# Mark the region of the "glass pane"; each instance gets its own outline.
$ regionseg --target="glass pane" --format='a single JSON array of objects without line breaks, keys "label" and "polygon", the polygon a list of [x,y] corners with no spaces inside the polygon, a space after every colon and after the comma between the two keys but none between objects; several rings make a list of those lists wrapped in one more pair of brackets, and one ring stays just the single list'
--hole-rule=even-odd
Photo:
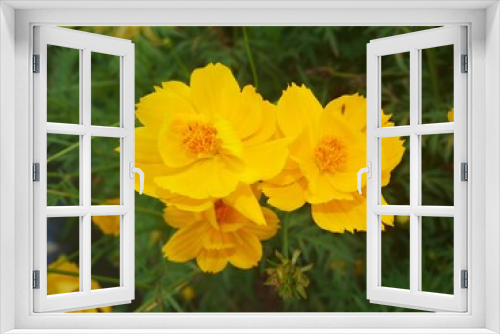
[{"label": "glass pane", "polygon": [[91,255],[92,267],[91,271],[92,277],[92,281],[91,286],[92,290],[120,286],[120,236],[121,216],[92,216],[92,224]]},{"label": "glass pane", "polygon": [[80,137],[75,135],[47,134],[47,206],[61,206],[80,205],[79,196],[79,147]]},{"label": "glass pane", "polygon": [[409,137],[386,137],[381,139],[381,175],[382,195],[389,205],[409,205],[410,173],[410,168],[409,164],[410,156],[410,141]]},{"label": "glass pane", "polygon": [[80,239],[80,217],[57,217],[57,218],[47,218],[47,294],[49,295],[80,291],[79,264],[80,259],[79,255]]},{"label": "glass pane", "polygon": [[[381,107],[386,115],[388,114],[392,115],[391,120],[398,126],[410,124],[410,110],[409,106],[410,96],[410,92],[409,88],[410,82],[410,75],[409,71],[410,65],[410,52],[381,56]],[[381,120],[382,127],[386,126],[388,120],[386,116],[382,115]]]},{"label": "glass pane", "polygon": [[79,97],[80,89],[80,50],[51,45],[47,45],[47,121],[52,122],[78,124],[80,123],[80,101]]},{"label": "glass pane", "polygon": [[120,57],[116,56],[92,52],[91,55],[91,82],[92,86],[91,95],[91,124],[102,126],[120,126]]},{"label": "glass pane", "polygon": [[453,294],[454,288],[454,282],[453,278],[454,272],[454,217],[421,217],[422,225],[421,229],[422,237],[422,291]]},{"label": "glass pane", "polygon": [[385,226],[385,230],[381,234],[381,286],[388,287],[406,289],[410,288],[410,216],[395,216],[394,219],[395,220],[394,227],[389,226]]},{"label": "glass pane", "polygon": [[422,154],[422,195],[421,199],[422,205],[454,206],[454,156],[453,151],[454,147],[453,142],[454,138],[453,134],[438,134],[436,135],[429,135],[421,136]]},{"label": "glass pane", "polygon": [[92,169],[91,188],[92,204],[120,205],[120,153],[115,150],[120,146],[120,140],[116,138],[100,137],[92,137],[91,148],[92,153],[91,162]]},{"label": "glass pane", "polygon": [[453,45],[439,47],[421,50],[421,60],[422,64],[421,69],[422,109],[422,124],[453,121],[453,113],[449,112],[453,110],[454,96],[454,50]]}]

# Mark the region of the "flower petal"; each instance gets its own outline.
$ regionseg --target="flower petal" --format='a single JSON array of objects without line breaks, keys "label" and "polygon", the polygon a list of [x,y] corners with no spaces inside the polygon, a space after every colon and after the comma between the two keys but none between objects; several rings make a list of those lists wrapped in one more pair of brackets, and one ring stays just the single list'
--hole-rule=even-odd
[{"label": "flower petal", "polygon": [[201,252],[203,239],[207,230],[206,224],[192,224],[178,230],[174,234],[164,246],[163,249],[163,256],[169,260],[175,262],[186,262],[196,257]]},{"label": "flower petal", "polygon": [[162,163],[162,159],[159,153],[157,143],[157,133],[145,127],[140,127],[135,129],[135,158],[136,162],[155,163]]},{"label": "flower petal", "polygon": [[299,87],[293,84],[284,91],[277,105],[277,115],[278,125],[283,134],[287,137],[296,137],[306,128],[311,144],[314,142],[313,138],[318,129],[320,116],[323,111],[322,107],[310,89],[304,86]]},{"label": "flower petal", "polygon": [[216,115],[221,115],[226,119],[231,119],[239,111],[241,100],[240,87],[229,68],[219,63],[215,64],[210,64],[203,68],[196,69],[192,72],[190,81],[191,93],[192,99],[198,113],[213,117]]},{"label": "flower petal", "polygon": [[206,199],[212,197],[222,198],[228,195],[235,190],[239,182],[239,173],[235,173],[224,157],[218,155],[212,158],[201,160],[179,171],[173,172],[172,174],[158,177],[155,178],[155,182],[161,187],[175,193],[197,199]]},{"label": "flower petal", "polygon": [[262,246],[258,238],[254,235],[250,233],[243,231],[237,232],[238,236],[239,244],[235,247],[236,253],[229,258],[229,262],[236,267],[243,269],[249,269],[253,267],[257,266],[262,256]]},{"label": "flower petal", "polygon": [[225,250],[210,250],[202,249],[198,255],[196,259],[199,267],[203,272],[212,273],[217,273],[221,271],[226,267],[228,261],[229,253]]},{"label": "flower petal", "polygon": [[277,215],[271,210],[265,207],[262,207],[262,211],[264,215],[266,222],[266,226],[260,226],[253,224],[246,224],[241,228],[246,231],[256,236],[260,240],[265,240],[269,239],[275,235],[276,235],[277,231],[279,227],[279,219]]},{"label": "flower petal", "polygon": [[182,228],[194,223],[200,221],[202,217],[199,213],[180,210],[173,206],[167,206],[164,210],[163,217],[166,223],[175,228]]},{"label": "flower petal", "polygon": [[225,198],[224,197],[224,202],[228,205],[232,207],[240,213],[251,221],[259,225],[266,225],[266,222],[260,206],[256,197],[250,186],[242,184],[240,184],[236,190]]},{"label": "flower petal", "polygon": [[302,178],[297,181],[282,186],[264,182],[260,185],[264,193],[268,198],[268,203],[274,207],[284,211],[293,211],[303,206],[306,202],[305,197],[305,193],[307,189],[307,182],[305,178]]},{"label": "flower petal", "polygon": [[314,204],[311,206],[313,219],[320,228],[333,232],[340,233],[347,231],[354,233],[355,230],[360,231],[366,231],[366,197],[354,193],[353,200],[335,200],[320,204]]},{"label": "flower petal", "polygon": [[152,131],[159,131],[159,130],[164,122],[166,116],[178,113],[195,113],[195,110],[188,97],[190,95],[188,86],[183,83],[175,81],[170,81],[162,83],[162,88],[156,87],[154,92],[141,98],[139,103],[137,104],[136,115],[142,124],[149,128]]},{"label": "flower petal", "polygon": [[265,180],[270,179],[278,174],[283,168],[288,157],[288,147],[289,139],[279,139],[259,145],[248,147],[245,148],[242,158],[246,165],[246,169],[242,176],[242,181],[248,184],[252,184],[259,180]]}]

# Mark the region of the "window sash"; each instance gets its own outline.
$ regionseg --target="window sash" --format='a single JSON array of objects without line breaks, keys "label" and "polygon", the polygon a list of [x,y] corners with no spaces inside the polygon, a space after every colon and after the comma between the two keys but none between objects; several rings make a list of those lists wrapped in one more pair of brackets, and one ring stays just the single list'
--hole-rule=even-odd
[{"label": "window sash", "polygon": [[[134,129],[135,125],[134,106],[134,45],[129,41],[66,29],[41,26],[34,29],[34,54],[40,54],[40,73],[33,74],[34,86],[34,162],[40,162],[40,181],[34,183],[34,261],[33,270],[39,270],[40,278],[40,289],[34,289],[34,312],[70,311],[131,302],[134,297],[134,180],[129,177],[129,162],[134,162]],[[80,124],[47,123],[47,45],[53,45],[80,50]],[[47,217],[79,217],[80,255],[79,265],[80,291],[71,293],[47,295]],[[80,139],[80,164],[79,168],[80,180],[80,206],[47,206],[47,146],[46,142],[48,133],[78,135]],[[91,215],[120,215],[120,287],[91,290]],[[91,64],[90,60],[91,52],[104,53],[120,57],[120,127],[91,126],[91,93],[90,82]],[[91,205],[91,136],[120,138],[120,189],[121,205]]]},{"label": "window sash", "polygon": [[[435,311],[467,311],[467,289],[461,289],[460,271],[467,269],[467,183],[460,180],[460,164],[467,161],[466,121],[467,93],[467,75],[460,73],[461,54],[467,54],[466,43],[466,27],[455,26],[428,30],[370,41],[367,47],[367,142],[368,161],[372,167],[371,176],[367,183],[367,297],[371,302],[395,306]],[[430,124],[421,124],[421,62],[421,49],[433,48],[447,45],[454,45],[454,100],[455,122]],[[439,294],[421,291],[422,259],[421,238],[421,216],[435,216],[454,217],[454,295]],[[421,206],[421,151],[420,134],[454,133],[454,207],[427,206]],[[410,290],[405,290],[385,287],[381,286],[381,214],[405,214],[410,216]],[[381,96],[380,92],[381,80],[381,56],[410,51],[410,125],[381,128]],[[410,136],[410,206],[381,205],[381,182],[380,177],[381,155],[380,138],[390,136]]]}]

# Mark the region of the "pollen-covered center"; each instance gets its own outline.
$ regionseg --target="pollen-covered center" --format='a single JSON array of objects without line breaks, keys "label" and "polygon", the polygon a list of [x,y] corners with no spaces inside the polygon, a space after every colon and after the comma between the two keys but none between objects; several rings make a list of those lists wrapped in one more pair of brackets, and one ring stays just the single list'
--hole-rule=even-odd
[{"label": "pollen-covered center", "polygon": [[314,151],[314,155],[316,163],[321,170],[335,171],[341,169],[345,164],[347,157],[347,153],[343,144],[339,140],[332,136],[324,136],[318,143]]},{"label": "pollen-covered center", "polygon": [[213,154],[217,152],[218,148],[217,129],[212,125],[208,123],[197,121],[192,121],[187,124],[181,133],[181,142],[184,148],[189,152],[195,154]]}]

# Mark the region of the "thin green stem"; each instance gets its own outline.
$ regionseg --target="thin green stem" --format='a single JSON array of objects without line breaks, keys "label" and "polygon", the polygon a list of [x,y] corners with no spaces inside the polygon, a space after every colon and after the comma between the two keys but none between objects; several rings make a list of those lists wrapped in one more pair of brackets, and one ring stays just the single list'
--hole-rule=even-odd
[{"label": "thin green stem", "polygon": [[246,27],[242,27],[244,42],[245,47],[249,62],[251,69],[255,87],[258,91],[259,83],[259,82],[257,73],[256,68],[251,50],[249,41]]},{"label": "thin green stem", "polygon": [[289,249],[288,230],[290,217],[290,213],[288,211],[284,216],[282,225],[283,233],[283,238],[282,253],[285,258],[288,258],[289,254]]}]

